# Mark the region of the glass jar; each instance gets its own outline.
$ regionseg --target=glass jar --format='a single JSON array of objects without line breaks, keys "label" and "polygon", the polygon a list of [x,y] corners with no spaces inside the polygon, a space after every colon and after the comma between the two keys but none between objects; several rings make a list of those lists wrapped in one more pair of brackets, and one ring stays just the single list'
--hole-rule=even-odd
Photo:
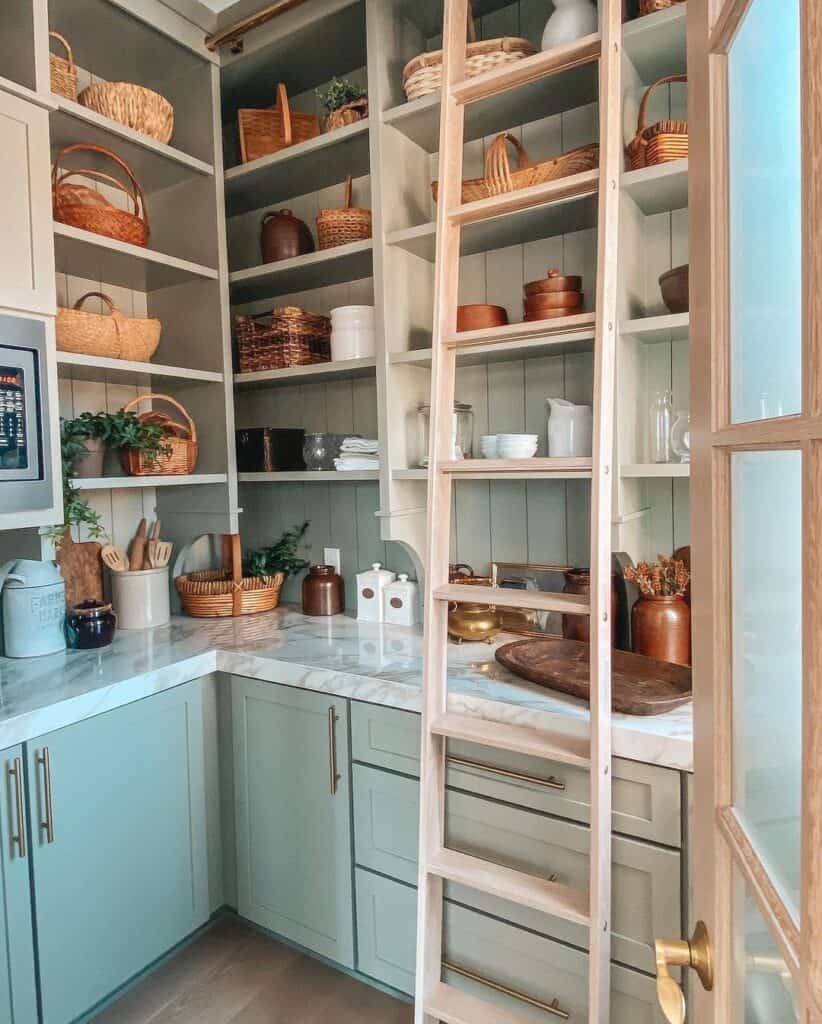
[{"label": "glass jar", "polygon": [[690,463],[690,417],[688,411],[677,411],[675,419],[671,431],[671,447],[673,452],[679,459],[681,463]]},{"label": "glass jar", "polygon": [[[472,453],[474,427],[473,406],[455,401],[453,414],[451,458],[456,460],[473,458]],[[420,461],[420,467],[427,468],[429,464],[430,434],[430,419],[431,409],[430,404],[422,404],[418,410],[418,417],[420,436],[420,449],[422,453]]]},{"label": "glass jar", "polygon": [[319,471],[333,468],[330,464],[334,454],[331,435],[324,433],[307,433],[304,438],[303,449],[303,458],[306,470]]},{"label": "glass jar", "polygon": [[671,391],[667,390],[657,393],[650,407],[649,414],[649,434],[650,462],[658,464],[668,463],[672,462],[671,437],[671,431],[673,416],[673,397]]}]

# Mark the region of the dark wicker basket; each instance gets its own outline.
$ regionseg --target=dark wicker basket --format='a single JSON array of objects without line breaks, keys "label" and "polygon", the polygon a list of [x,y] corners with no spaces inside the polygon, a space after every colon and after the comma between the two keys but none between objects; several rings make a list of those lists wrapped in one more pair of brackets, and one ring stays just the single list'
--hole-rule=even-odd
[{"label": "dark wicker basket", "polygon": [[240,372],[254,372],[330,361],[330,342],[331,324],[327,317],[305,311],[299,307],[282,307],[273,310],[271,314],[248,316],[236,316],[235,321],[235,334]]}]

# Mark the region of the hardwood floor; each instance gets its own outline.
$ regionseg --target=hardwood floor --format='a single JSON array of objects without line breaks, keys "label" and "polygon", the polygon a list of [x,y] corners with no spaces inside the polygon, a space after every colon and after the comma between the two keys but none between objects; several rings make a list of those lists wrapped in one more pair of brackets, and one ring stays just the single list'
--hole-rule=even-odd
[{"label": "hardwood floor", "polygon": [[299,952],[271,940],[231,917],[220,921],[93,1020],[99,1024],[296,1024],[411,1024],[413,1017],[412,1007],[375,990]]}]

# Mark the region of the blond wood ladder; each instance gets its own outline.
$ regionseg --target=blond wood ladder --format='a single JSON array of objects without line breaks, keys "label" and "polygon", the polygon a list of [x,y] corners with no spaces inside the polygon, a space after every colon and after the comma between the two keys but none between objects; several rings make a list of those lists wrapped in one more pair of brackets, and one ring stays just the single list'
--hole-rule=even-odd
[{"label": "blond wood ladder", "polygon": [[[620,174],[622,167],[621,94],[621,0],[599,0],[600,34],[470,80],[464,81],[467,0],[444,0],[443,67],[434,323],[424,669],[419,886],[415,1024],[526,1024],[525,1019],[443,983],[443,883],[457,882],[590,928],[589,1021],[608,1024],[610,1000],[611,814],[611,532],[614,378],[617,313],[616,282]],[[451,447],[452,408],[455,396],[456,336],[461,225],[587,194],[598,189],[598,243],[594,377],[594,440],[592,460],[535,459],[517,462],[453,463]],[[591,475],[591,604],[570,595],[516,592],[516,605],[551,611],[591,614],[591,725],[589,742],[525,727],[498,724],[449,712],[447,689],[447,605],[456,595],[448,582],[452,487],[456,472],[488,478],[546,478]],[[591,790],[590,891],[577,891],[561,882],[535,877],[448,849],[445,843],[446,743],[452,738],[590,768]],[[464,105],[598,58],[600,87],[600,168],[598,179],[586,174],[461,207]],[[510,592],[500,591],[498,604],[510,603]]]}]

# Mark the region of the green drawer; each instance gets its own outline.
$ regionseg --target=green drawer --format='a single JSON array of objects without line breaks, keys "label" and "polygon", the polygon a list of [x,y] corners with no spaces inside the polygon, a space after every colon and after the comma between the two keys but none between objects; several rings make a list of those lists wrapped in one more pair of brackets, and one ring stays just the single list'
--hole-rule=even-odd
[{"label": "green drawer", "polygon": [[[556,875],[558,881],[581,890],[588,888],[590,829],[585,826],[449,789],[447,796],[447,840],[449,847],[541,877]],[[651,973],[655,970],[653,947],[655,936],[681,934],[681,854],[626,837],[615,836],[613,842],[613,959]],[[355,863],[412,885],[417,883],[419,785],[415,780],[356,763],[353,770],[354,788]],[[588,929],[474,890],[449,884],[446,890],[452,899],[561,940],[587,949]]]},{"label": "green drawer", "polygon": [[[483,984],[446,969],[443,977],[448,983],[539,1024],[556,1024],[557,1017],[492,988],[495,982],[549,1005],[556,999],[559,1008],[569,1014],[569,1024],[584,1024],[587,1020],[588,958],[586,953],[451,902],[445,904],[444,956],[446,961],[486,980]],[[359,971],[405,993],[413,994],[416,921],[416,889],[358,868],[356,873],[359,961]],[[657,1009],[654,979],[628,968],[612,965],[611,1024],[661,1024],[662,1018]]]},{"label": "green drawer", "polygon": [[[542,778],[552,777],[562,786],[561,790],[549,789],[530,782],[508,779],[480,769],[462,767],[449,769],[449,785],[498,800],[526,807],[584,823],[590,823],[590,797],[589,774],[587,770],[473,744],[449,743],[449,755]],[[680,772],[615,757],[613,764],[613,828],[615,832],[677,848],[681,846],[681,799]],[[352,739],[352,758],[356,761],[419,777],[420,715],[352,700],[351,705]]]}]

